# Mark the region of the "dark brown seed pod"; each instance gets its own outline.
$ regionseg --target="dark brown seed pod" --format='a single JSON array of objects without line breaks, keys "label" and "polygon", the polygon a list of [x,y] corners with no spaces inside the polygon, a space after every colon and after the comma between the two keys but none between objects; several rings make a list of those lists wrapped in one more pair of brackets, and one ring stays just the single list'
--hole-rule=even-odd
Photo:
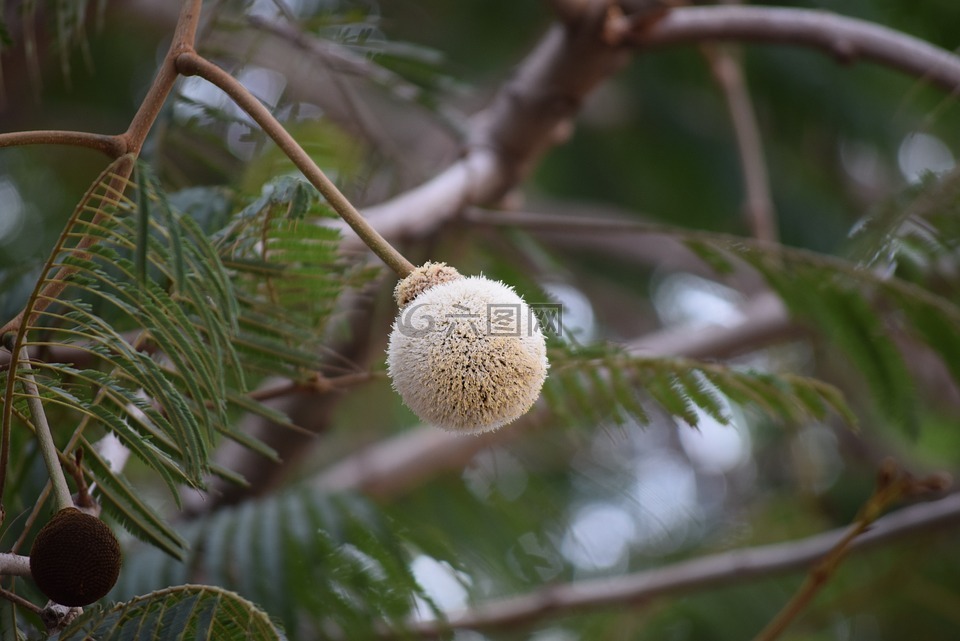
[{"label": "dark brown seed pod", "polygon": [[39,532],[33,544],[30,556],[30,569],[34,581],[42,592],[51,600],[62,605],[73,607],[85,606],[105,596],[117,581],[121,565],[121,553],[119,543],[110,528],[99,518],[70,507],[59,510]]}]

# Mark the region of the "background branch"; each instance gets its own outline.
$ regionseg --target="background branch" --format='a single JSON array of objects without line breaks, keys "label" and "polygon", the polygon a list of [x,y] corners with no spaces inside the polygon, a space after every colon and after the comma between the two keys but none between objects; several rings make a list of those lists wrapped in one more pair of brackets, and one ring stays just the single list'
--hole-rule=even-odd
[{"label": "background branch", "polygon": [[745,192],[744,213],[753,236],[763,241],[776,242],[778,238],[777,225],[760,129],[746,83],[741,62],[732,49],[705,43],[703,49],[714,77],[724,96],[730,116],[740,159]]},{"label": "background branch", "polygon": [[927,42],[889,28],[866,21],[842,16],[825,11],[766,7],[710,6],[674,9],[654,23],[622,17],[610,28],[622,44],[631,44],[644,48],[651,48],[710,40],[745,41],[800,45],[820,49],[846,64],[862,59],[885,65],[929,82],[951,93],[960,89],[960,57]]},{"label": "background branch", "polygon": [[[628,604],[636,608],[655,598],[737,584],[750,580],[771,577],[805,569],[816,563],[850,533],[850,528],[841,528],[813,536],[784,543],[741,549],[702,557],[628,575],[554,585],[526,594],[487,603],[469,610],[450,614],[447,625],[433,621],[410,624],[412,631],[423,637],[437,635],[448,629],[492,629],[528,625],[549,616]],[[875,521],[875,526],[850,544],[850,552],[866,550],[893,543],[908,536],[960,524],[960,494],[954,494],[937,501],[908,507]]]}]

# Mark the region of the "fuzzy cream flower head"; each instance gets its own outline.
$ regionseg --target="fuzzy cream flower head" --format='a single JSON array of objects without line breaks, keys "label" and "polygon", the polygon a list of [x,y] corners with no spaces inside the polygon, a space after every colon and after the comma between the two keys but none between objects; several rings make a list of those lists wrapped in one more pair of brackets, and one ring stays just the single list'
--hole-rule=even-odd
[{"label": "fuzzy cream flower head", "polygon": [[423,420],[446,430],[464,433],[478,433],[493,430],[513,421],[526,413],[538,398],[548,370],[545,340],[536,319],[522,298],[510,286],[481,277],[461,278],[430,286],[404,306],[394,323],[388,346],[388,371],[394,387],[407,405]]}]

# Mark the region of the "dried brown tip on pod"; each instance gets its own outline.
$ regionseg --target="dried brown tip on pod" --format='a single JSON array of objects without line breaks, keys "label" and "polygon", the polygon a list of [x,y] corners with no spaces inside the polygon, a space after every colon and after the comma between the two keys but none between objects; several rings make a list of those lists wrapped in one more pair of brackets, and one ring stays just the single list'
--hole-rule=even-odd
[{"label": "dried brown tip on pod", "polygon": [[70,507],[59,510],[40,531],[33,544],[30,555],[30,567],[32,576],[39,589],[51,600],[59,604],[71,607],[78,607],[91,604],[106,595],[118,580],[121,564],[121,553],[119,543],[110,528],[99,518]]},{"label": "dried brown tip on pod", "polygon": [[397,283],[394,294],[398,307],[402,308],[424,291],[436,285],[464,278],[454,267],[441,262],[426,262]]},{"label": "dried brown tip on pod", "polygon": [[462,433],[479,433],[499,428],[525,414],[538,398],[548,370],[545,340],[536,319],[525,302],[508,285],[481,277],[469,277],[435,285],[424,291],[397,316],[390,337],[388,351],[388,371],[394,387],[409,408],[423,420],[444,429]]}]

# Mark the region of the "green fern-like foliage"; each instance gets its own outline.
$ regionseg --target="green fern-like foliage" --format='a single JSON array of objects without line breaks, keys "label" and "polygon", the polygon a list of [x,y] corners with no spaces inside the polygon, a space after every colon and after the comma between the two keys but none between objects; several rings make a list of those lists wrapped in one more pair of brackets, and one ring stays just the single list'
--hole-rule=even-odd
[{"label": "green fern-like foliage", "polygon": [[377,625],[401,626],[410,614],[415,597],[426,599],[409,568],[409,554],[400,532],[369,503],[351,496],[327,496],[305,488],[295,488],[270,497],[223,510],[186,526],[181,532],[190,543],[190,554],[182,561],[174,560],[155,549],[140,547],[129,552],[121,578],[111,596],[124,598],[170,584],[201,581],[233,590],[257,603],[283,624],[291,638],[371,638]]},{"label": "green fern-like foliage", "polygon": [[[50,19],[50,27],[55,36],[56,48],[60,70],[65,82],[70,84],[73,73],[72,58],[78,50],[88,66],[91,58],[88,39],[91,31],[91,22],[97,30],[102,26],[107,4],[106,0],[77,0],[73,2],[64,2],[48,0],[29,0],[19,4],[16,14],[17,23],[12,29],[5,19],[4,12],[0,11],[0,51],[20,44],[23,49],[31,79],[37,87],[41,84],[38,33],[46,20]],[[22,42],[15,43],[10,31],[18,31]],[[6,9],[6,3],[0,3],[0,10]],[[2,79],[2,65],[0,65],[0,79]]]},{"label": "green fern-like foliage", "polygon": [[106,609],[92,608],[53,637],[59,641],[84,641],[92,638],[101,641],[184,641],[190,639],[214,639],[226,641],[279,641],[286,638],[265,613],[252,603],[229,591],[212,586],[183,585],[156,591]]},{"label": "green fern-like foliage", "polygon": [[[732,260],[743,261],[758,271],[787,304],[793,314],[843,350],[855,370],[866,382],[881,414],[893,423],[912,431],[917,425],[919,398],[911,373],[897,344],[899,338],[908,337],[923,344],[947,363],[955,380],[960,382],[960,372],[955,359],[960,352],[960,334],[954,330],[960,323],[960,307],[948,292],[944,295],[895,271],[897,257],[914,252],[920,243],[915,235],[898,223],[888,242],[896,246],[881,264],[875,257],[857,262],[784,247],[769,247],[743,241],[706,243],[700,240],[687,244],[710,264],[723,270],[732,269]],[[938,239],[949,237],[934,227],[923,225],[929,235],[923,243],[929,256],[942,255],[944,247]]]},{"label": "green fern-like foliage", "polygon": [[[664,236],[681,242],[722,278],[746,267],[756,270],[786,304],[794,318],[846,357],[848,372],[866,383],[879,418],[912,432],[917,427],[922,397],[900,347],[905,338],[917,342],[942,359],[955,381],[960,383],[960,307],[956,298],[954,284],[957,261],[958,214],[960,210],[960,176],[952,175],[937,179],[929,179],[862,224],[850,257],[833,256],[802,249],[716,233],[686,230],[622,220],[568,219],[531,215],[525,221],[531,228],[577,230],[585,234],[616,234]],[[801,386],[793,391],[803,391],[807,401],[794,396],[792,403],[759,403],[762,408],[783,419],[797,418],[790,406],[814,410],[817,403],[809,403],[827,389]],[[615,373],[598,385],[569,387],[566,399],[596,391],[601,394],[609,386],[623,388]],[[658,385],[665,407],[683,417],[692,417],[670,392],[676,385]],[[849,419],[850,415],[833,390],[821,400]],[[796,378],[779,377],[783,390],[795,386]],[[629,397],[618,394],[621,407],[628,407]],[[768,388],[760,377],[754,390]],[[731,401],[741,395],[731,388]]]},{"label": "green fern-like foliage", "polygon": [[[210,473],[241,481],[230,471],[208,462],[211,446],[224,436],[271,457],[272,452],[235,428],[233,409],[260,414],[283,426],[287,418],[249,397],[248,385],[274,373],[294,380],[309,380],[324,361],[323,334],[343,290],[366,281],[373,271],[353,267],[337,255],[338,232],[318,224],[327,216],[312,188],[300,181],[284,178],[268,186],[264,195],[230,218],[227,227],[205,231],[192,216],[180,212],[146,168],[138,165],[129,180],[117,170],[131,159],[121,159],[99,177],[76,208],[29,299],[17,344],[37,355],[32,363],[46,407],[73,428],[63,452],[82,448],[86,454],[84,470],[96,484],[105,510],[134,534],[173,555],[182,555],[185,543],[142,498],[124,476],[113,472],[93,444],[104,432],[112,432],[142,463],[161,476],[176,500],[182,485],[201,487]],[[15,423],[30,423],[19,381],[22,370],[11,376],[0,374],[5,390],[3,429],[9,433]]]},{"label": "green fern-like foliage", "polygon": [[[129,183],[119,170],[132,164],[126,156],[103,172],[78,205],[47,262],[24,311],[17,344],[39,354],[70,349],[69,359],[38,358],[33,364],[46,405],[69,410],[75,425],[65,451],[79,447],[88,435],[108,430],[161,477],[175,494],[180,484],[199,486],[209,471],[208,454],[216,432],[232,432],[227,416],[226,392],[229,380],[243,380],[231,341],[237,307],[228,277],[210,243],[193,222],[170,209],[141,169]],[[104,507],[138,535],[177,553],[176,537],[139,501],[125,502],[120,498],[133,492],[104,493]],[[22,400],[17,373],[5,378],[4,431],[9,431],[14,417],[13,402]],[[105,488],[118,488],[123,484],[104,467],[98,469],[94,456],[91,474]]]},{"label": "green fern-like foliage", "polygon": [[702,413],[725,425],[731,422],[727,400],[742,406],[757,409],[774,419],[785,421],[823,420],[832,411],[852,426],[857,426],[857,419],[837,388],[818,379],[785,373],[772,373],[680,358],[651,358],[638,356],[615,346],[582,348],[569,346],[554,348],[551,353],[551,373],[543,391],[552,411],[571,420],[593,424],[600,422],[623,423],[629,418],[643,424],[650,423],[650,401],[654,402],[666,413],[696,428]]},{"label": "green fern-like foliage", "polygon": [[260,196],[232,217],[230,223],[215,235],[217,249],[226,267],[231,271],[240,309],[238,330],[234,341],[245,369],[255,375],[276,375],[295,380],[306,380],[326,365],[325,330],[343,290],[363,286],[377,271],[360,267],[338,255],[339,232],[323,223],[334,214],[321,204],[316,190],[301,179],[282,177],[267,184]]}]

